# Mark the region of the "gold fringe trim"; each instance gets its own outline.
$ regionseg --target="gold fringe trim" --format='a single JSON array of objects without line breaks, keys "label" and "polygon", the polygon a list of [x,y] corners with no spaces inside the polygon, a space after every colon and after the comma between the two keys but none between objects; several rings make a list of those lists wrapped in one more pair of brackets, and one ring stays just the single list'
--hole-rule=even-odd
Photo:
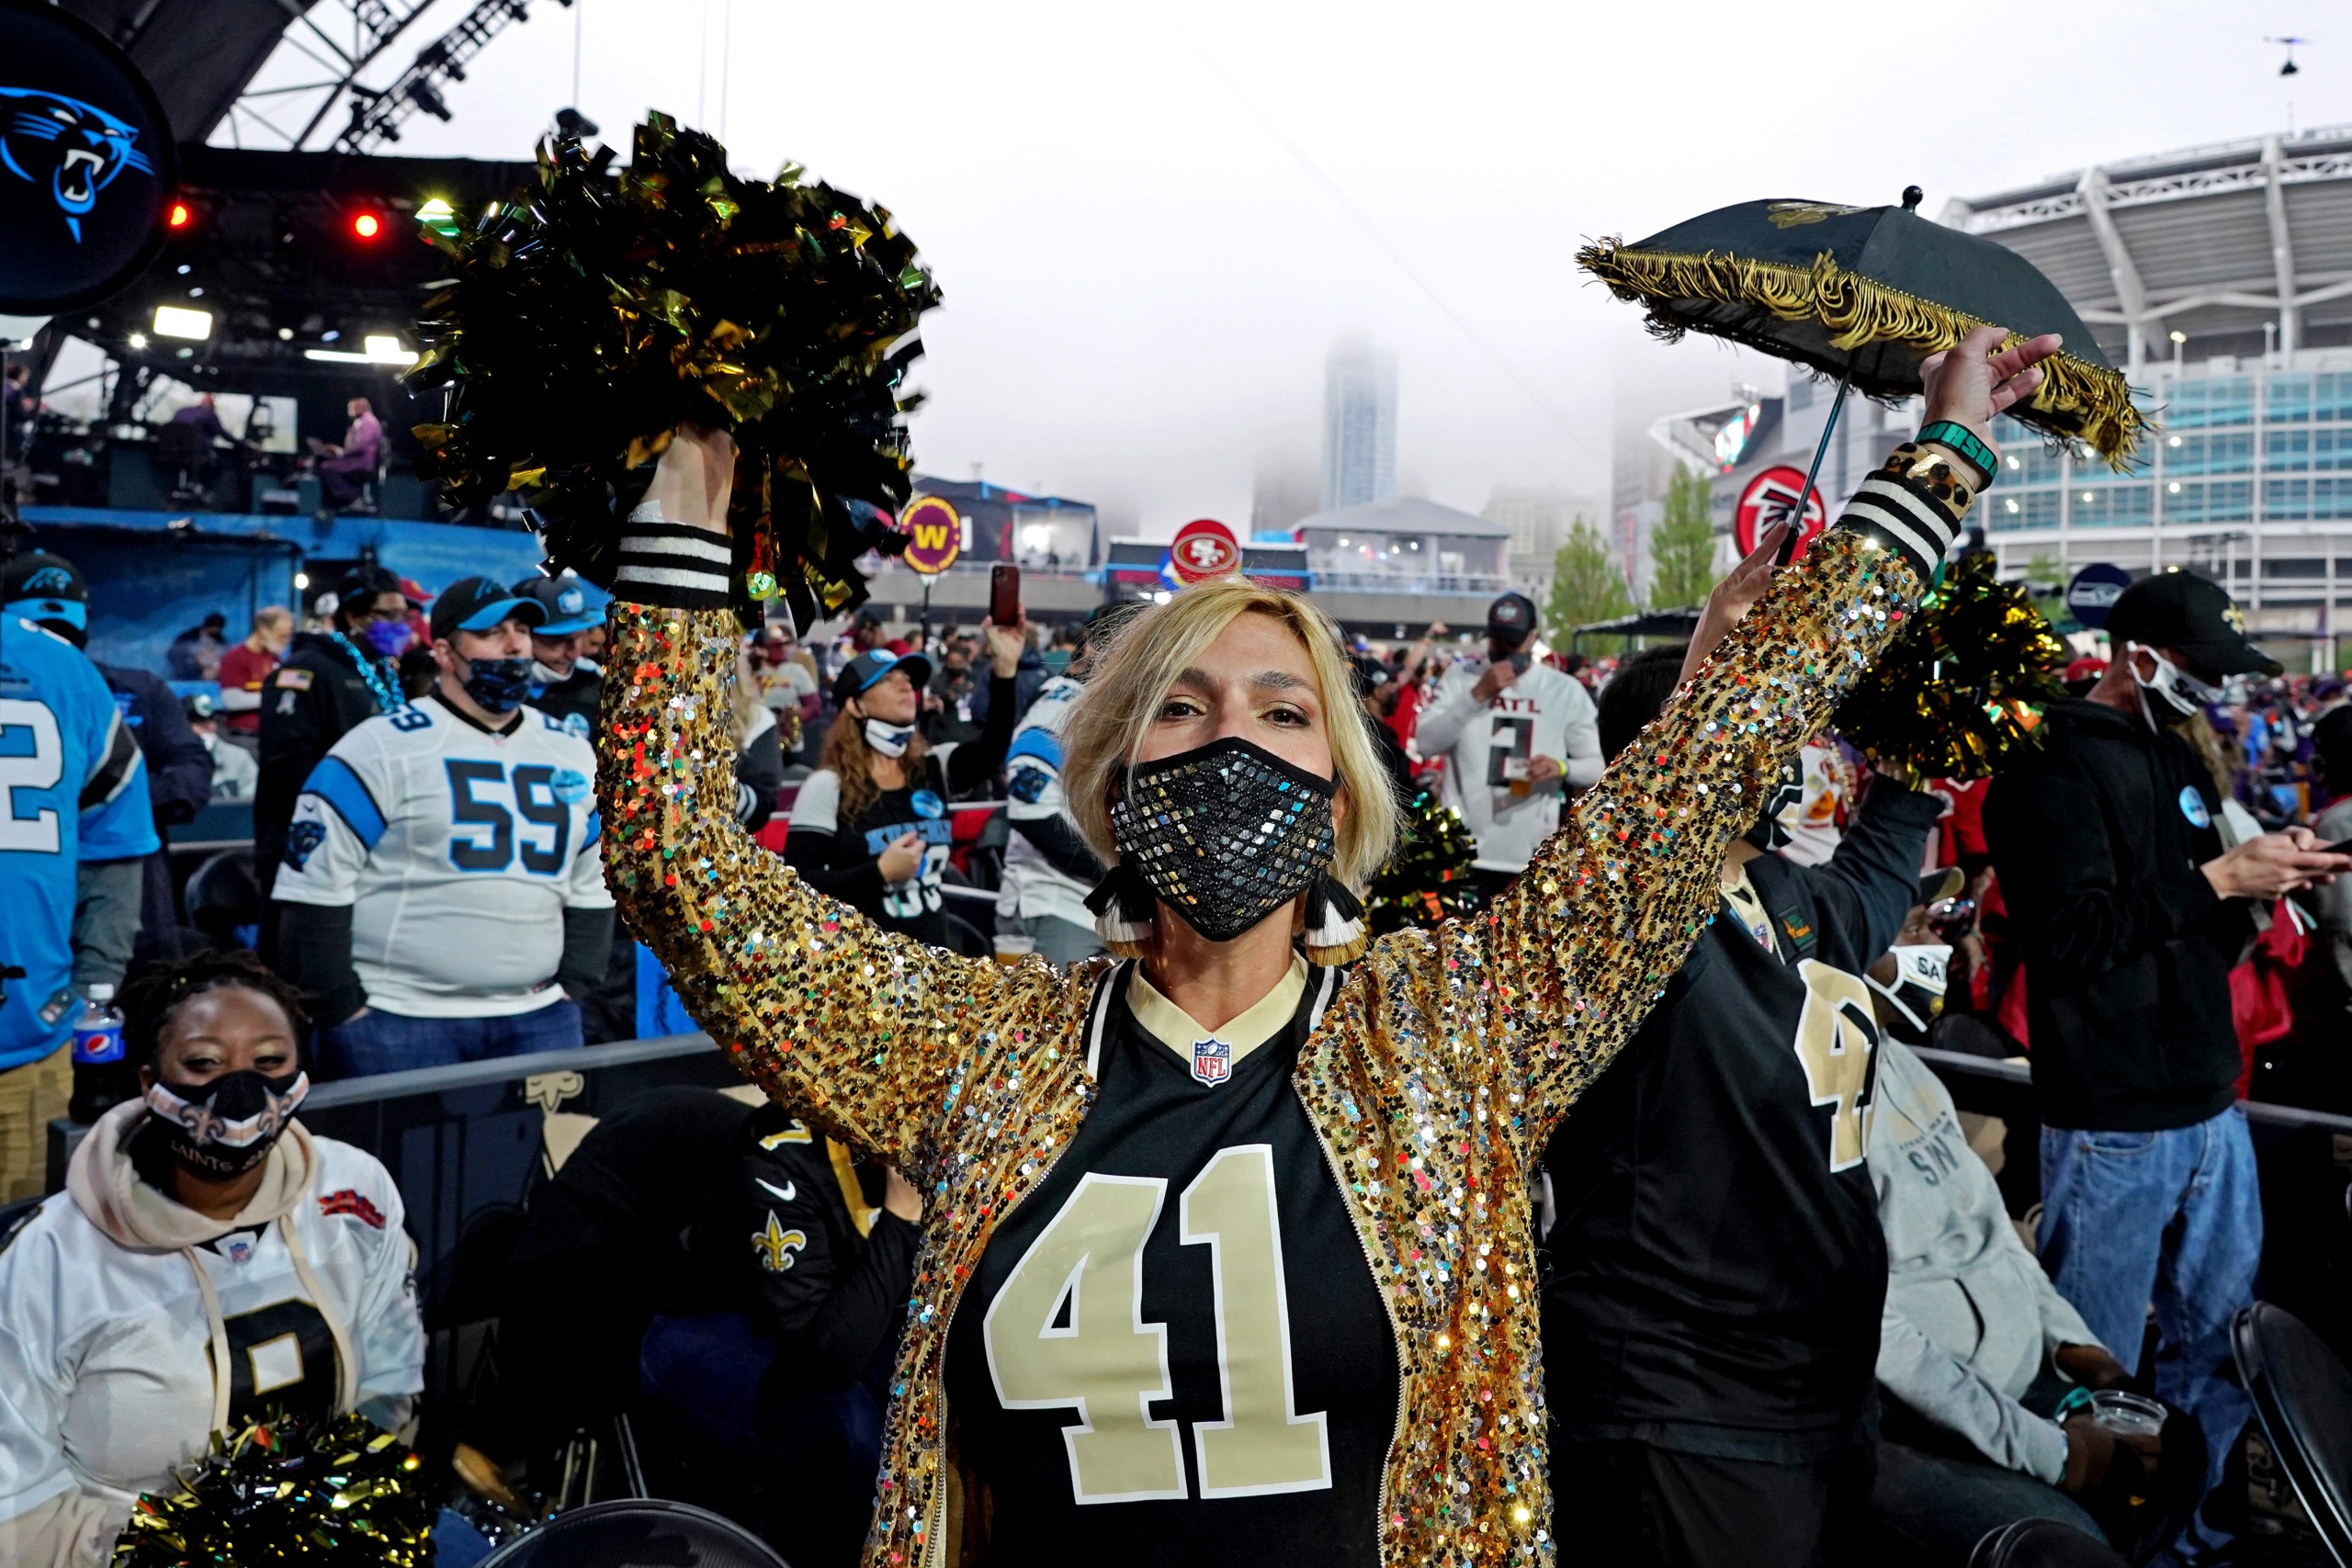
[{"label": "gold fringe trim", "polygon": [[[1809,270],[1712,252],[1699,254],[1627,250],[1612,239],[1582,247],[1576,260],[1620,299],[1650,306],[1653,329],[1672,339],[1690,328],[1661,314],[1657,307],[1679,299],[1760,307],[1785,321],[1814,321],[1832,333],[1831,346],[1846,351],[1875,343],[1896,342],[1928,355],[1953,347],[1969,331],[1992,323],[1839,268],[1828,253],[1820,254]],[[2116,472],[2127,471],[2146,425],[2122,375],[2062,350],[2042,364],[2046,378],[2029,403],[2010,414],[2092,446]]]},{"label": "gold fringe trim", "polygon": [[1327,967],[1340,967],[1353,963],[1363,955],[1370,946],[1371,939],[1368,932],[1363,936],[1335,947],[1319,947],[1310,943],[1306,946],[1306,956],[1312,964]]}]

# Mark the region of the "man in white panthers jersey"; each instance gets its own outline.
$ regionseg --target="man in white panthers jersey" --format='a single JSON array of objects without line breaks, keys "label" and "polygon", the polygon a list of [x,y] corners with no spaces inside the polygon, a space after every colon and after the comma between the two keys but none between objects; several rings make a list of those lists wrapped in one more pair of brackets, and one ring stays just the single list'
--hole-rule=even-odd
[{"label": "man in white panthers jersey", "polygon": [[522,701],[531,675],[529,631],[543,607],[479,577],[450,585],[434,604],[431,619],[438,681],[417,703],[364,721],[338,741],[303,785],[272,894],[281,904],[280,961],[319,1002],[323,1066],[333,1076],[356,1076],[581,1045],[577,996],[604,976],[614,904],[604,885],[591,749],[585,740]]}]

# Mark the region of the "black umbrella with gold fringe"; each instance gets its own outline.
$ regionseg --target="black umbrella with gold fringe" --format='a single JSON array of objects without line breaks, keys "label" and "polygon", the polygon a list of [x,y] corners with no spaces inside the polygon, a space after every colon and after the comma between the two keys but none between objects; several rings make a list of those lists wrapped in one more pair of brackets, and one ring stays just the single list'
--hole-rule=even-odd
[{"label": "black umbrella with gold fringe", "polygon": [[2143,423],[2124,378],[2109,364],[2065,297],[2027,258],[1996,243],[1918,218],[1919,187],[1911,186],[1899,206],[1859,208],[1818,201],[1757,200],[1716,209],[1631,244],[1611,239],[1586,245],[1576,259],[1618,298],[1645,305],[1652,333],[1670,342],[1691,330],[1732,340],[1838,378],[1839,387],[1813,465],[1817,469],[1849,387],[1883,400],[1921,392],[1920,365],[1981,325],[2004,326],[2016,341],[2055,333],[2064,339],[2064,350],[2042,362],[2043,379],[2031,399],[2008,409],[2009,415],[2054,437],[2083,442],[2119,470],[2130,464]]},{"label": "black umbrella with gold fringe", "polygon": [[940,293],[891,214],[786,167],[772,183],[735,176],[718,141],[655,113],[635,130],[631,161],[616,172],[614,152],[564,137],[541,145],[538,182],[469,225],[453,214],[420,217],[428,239],[448,256],[455,281],[426,302],[421,333],[429,349],[407,378],[413,389],[446,391],[443,417],[417,426],[421,469],[461,506],[518,489],[533,510],[553,563],[608,587],[616,571],[621,525],[650,479],[650,466],[681,422],[729,430],[739,453],[730,523],[741,611],[782,597],[799,627],[865,601],[862,554],[904,547],[880,514],[897,511],[911,489],[903,374],[921,350],[913,332]]}]

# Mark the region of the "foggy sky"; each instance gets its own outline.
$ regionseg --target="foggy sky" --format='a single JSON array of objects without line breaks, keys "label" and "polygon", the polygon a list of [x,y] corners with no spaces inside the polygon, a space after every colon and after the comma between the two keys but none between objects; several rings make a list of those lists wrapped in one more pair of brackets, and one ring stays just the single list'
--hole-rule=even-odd
[{"label": "foggy sky", "polygon": [[[1640,333],[1637,310],[1579,281],[1571,254],[1589,236],[1638,237],[1718,205],[1771,196],[1876,204],[1921,184],[1926,210],[2091,163],[2352,118],[2352,27],[2325,0],[2092,0],[1925,9],[1914,4],[1414,5],[1377,0],[1202,0],[1182,5],[871,3],[825,6],[747,0],[581,0],[573,11],[540,4],[446,92],[454,123],[413,118],[394,152],[523,158],[571,92],[575,17],[581,29],[580,106],[616,142],[649,106],[720,130],[720,35],[729,28],[724,132],[739,172],[770,175],[785,159],[892,209],[938,274],[946,305],[926,320],[914,446],[924,470],[1093,500],[1114,520],[1160,536],[1194,514],[1245,522],[1260,463],[1318,464],[1322,358],[1338,337],[1367,337],[1399,356],[1398,472],[1412,490],[1475,512],[1497,485],[1555,485],[1606,493],[1612,424],[1714,399],[1738,378],[1778,389],[1778,365],[1696,339],[1669,351]],[[390,60],[394,70],[465,8],[445,0]],[[2308,33],[2298,77],[2280,79],[2272,35]],[[1284,146],[1285,138],[1372,226],[1376,240]]]}]

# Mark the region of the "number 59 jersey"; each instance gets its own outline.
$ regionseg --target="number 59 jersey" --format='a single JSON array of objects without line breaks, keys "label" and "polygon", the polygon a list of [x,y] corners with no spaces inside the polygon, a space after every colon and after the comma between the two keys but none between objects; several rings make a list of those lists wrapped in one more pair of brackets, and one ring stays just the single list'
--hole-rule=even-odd
[{"label": "number 59 jersey", "polygon": [[504,732],[492,732],[430,694],[416,704],[367,720],[345,734],[310,775],[298,800],[272,895],[288,903],[352,908],[352,962],[372,1006],[412,1018],[507,1016],[533,1010],[557,998],[551,985],[561,957],[564,908],[610,908],[602,870],[591,747],[548,716],[526,705]]}]

